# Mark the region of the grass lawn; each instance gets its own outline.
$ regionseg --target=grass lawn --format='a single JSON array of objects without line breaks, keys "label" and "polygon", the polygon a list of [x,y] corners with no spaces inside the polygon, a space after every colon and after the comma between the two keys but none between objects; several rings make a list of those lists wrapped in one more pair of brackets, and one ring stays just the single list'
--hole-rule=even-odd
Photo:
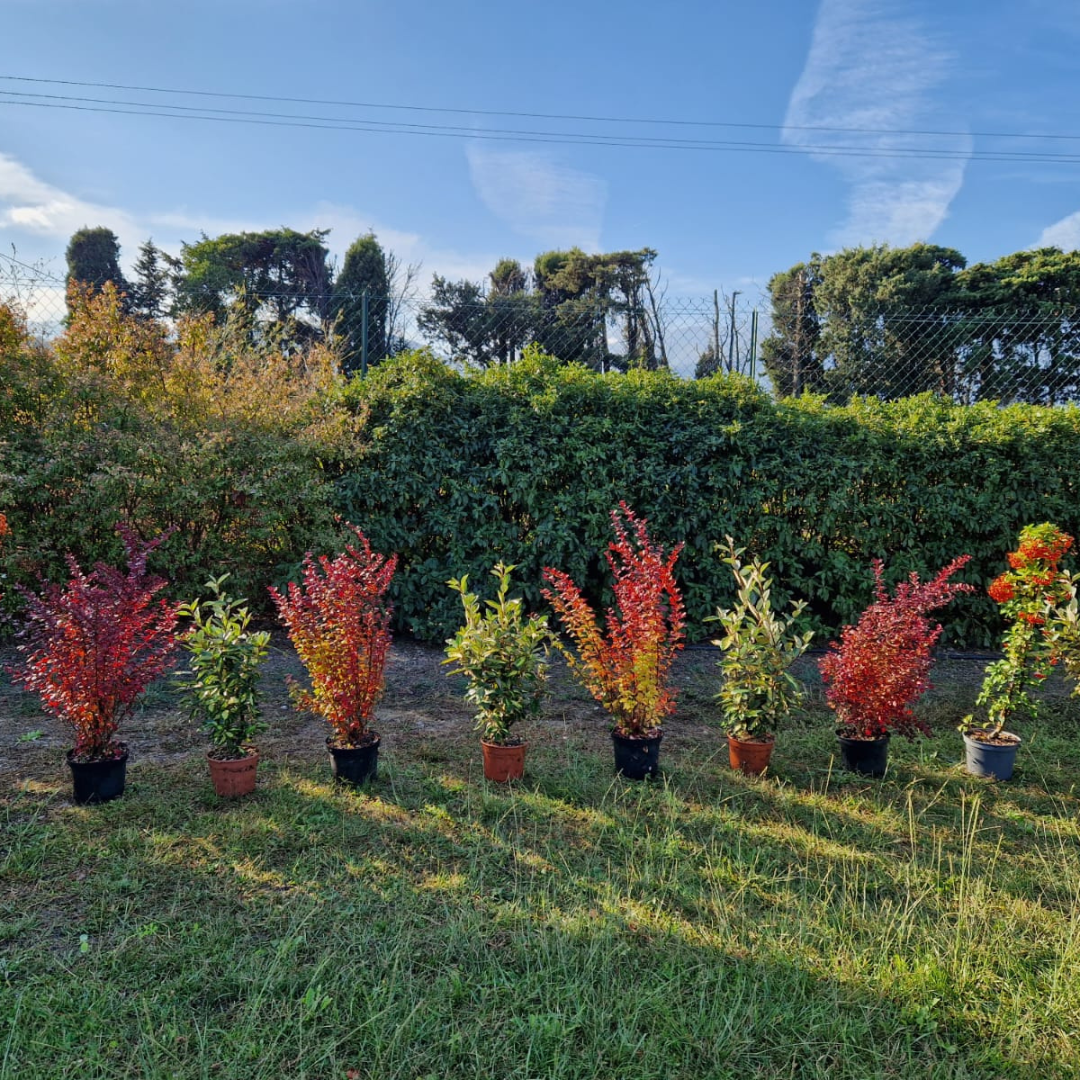
[{"label": "grass lawn", "polygon": [[925,744],[893,743],[888,777],[869,782],[838,771],[829,717],[816,696],[807,717],[782,732],[771,775],[752,780],[730,773],[718,733],[708,726],[714,657],[698,651],[681,662],[682,709],[666,730],[661,783],[614,780],[605,724],[561,672],[543,721],[531,726],[526,780],[505,790],[482,781],[476,737],[433,648],[396,646],[383,715],[380,781],[366,794],[333,789],[319,726],[284,709],[280,680],[295,662],[283,651],[268,678],[269,731],[256,795],[234,804],[213,796],[200,746],[162,689],[126,731],[135,753],[124,798],[101,808],[71,806],[62,732],[7,687],[0,696],[0,1080],[131,1078],[406,1080],[468,1078],[1051,1077],[1080,1075],[1080,753],[1074,741],[1080,707],[1059,697],[1020,751],[1015,781],[996,785],[964,775],[954,721],[971,702],[979,665],[955,663],[925,711],[940,733]]}]

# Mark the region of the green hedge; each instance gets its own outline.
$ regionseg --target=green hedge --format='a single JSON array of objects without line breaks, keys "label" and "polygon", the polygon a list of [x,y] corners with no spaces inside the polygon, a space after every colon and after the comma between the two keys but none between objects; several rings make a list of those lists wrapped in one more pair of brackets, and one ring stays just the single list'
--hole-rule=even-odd
[{"label": "green hedge", "polygon": [[[548,564],[568,571],[596,599],[609,601],[603,553],[611,537],[608,514],[621,498],[648,518],[654,537],[687,545],[678,566],[695,638],[709,635],[703,619],[731,595],[730,573],[713,550],[725,534],[771,561],[781,595],[806,598],[815,625],[833,629],[854,618],[871,597],[871,559],[884,558],[890,581],[915,570],[925,576],[963,552],[974,556],[962,578],[982,586],[1004,567],[1003,558],[1023,523],[1050,519],[1074,534],[1080,529],[1080,409],[1029,406],[955,405],[927,396],[896,402],[860,401],[839,409],[812,398],[775,402],[746,379],[724,376],[693,382],[650,371],[604,376],[533,354],[511,368],[462,375],[421,353],[385,363],[350,389],[345,400],[366,419],[360,449],[337,484],[339,507],[382,549],[401,553],[396,596],[398,622],[425,638],[446,638],[459,623],[459,602],[444,582],[467,571],[478,584],[498,558],[518,564],[529,602],[540,605],[541,569]],[[955,603],[944,617],[950,640],[989,645],[999,632],[994,606],[981,592]]]}]

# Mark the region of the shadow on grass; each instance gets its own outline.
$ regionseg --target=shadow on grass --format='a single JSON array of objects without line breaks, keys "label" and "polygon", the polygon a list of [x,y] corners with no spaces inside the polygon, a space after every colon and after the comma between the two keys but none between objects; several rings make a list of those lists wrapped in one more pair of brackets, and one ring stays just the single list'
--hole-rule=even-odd
[{"label": "shadow on grass", "polygon": [[539,745],[525,783],[502,790],[479,779],[479,761],[383,761],[381,779],[369,793],[335,790],[325,766],[269,765],[255,798],[231,805],[211,795],[200,764],[138,768],[126,798],[101,808],[62,807],[45,787],[6,799],[4,949],[0,1080],[14,1076],[341,1077],[351,1068],[364,1077],[1030,1076],[1067,1075],[1079,1062],[1064,1037],[1077,1019],[1075,916],[1001,863],[1008,845],[1023,847],[1045,878],[1052,862],[1062,893],[1080,884],[1077,856],[1049,820],[1022,827],[1041,812],[1034,796],[968,790],[963,779],[906,753],[884,784],[840,781],[826,769],[801,787],[784,776],[745,779],[698,750],[668,753],[664,783],[632,784],[609,776],[610,760]]}]

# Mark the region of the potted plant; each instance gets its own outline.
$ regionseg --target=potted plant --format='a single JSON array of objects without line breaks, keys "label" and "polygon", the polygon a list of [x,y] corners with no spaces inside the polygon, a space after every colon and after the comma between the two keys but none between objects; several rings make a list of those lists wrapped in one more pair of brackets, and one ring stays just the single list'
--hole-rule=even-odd
[{"label": "potted plant", "polygon": [[542,573],[550,586],[541,593],[553,606],[577,650],[563,649],[572,671],[612,719],[616,772],[634,780],[656,775],[663,720],[675,710],[676,690],[668,685],[672,662],[683,644],[685,621],[684,607],[673,570],[683,544],[677,544],[669,553],[649,539],[646,520],[636,517],[624,501],[611,514],[616,539],[605,555],[614,580],[615,604],[607,610],[603,632],[599,628],[592,608],[567,573],[548,567]]},{"label": "potted plant", "polygon": [[1080,575],[1061,571],[1059,598],[1053,603],[1045,625],[1045,633],[1053,647],[1049,665],[1056,666],[1060,661],[1068,678],[1073,682],[1073,696],[1080,696],[1080,598],[1078,594],[1080,583]]},{"label": "potted plant", "polygon": [[768,765],[775,743],[775,732],[780,722],[789,714],[801,694],[800,684],[790,675],[789,668],[808,648],[814,633],[797,634],[795,626],[806,605],[805,600],[793,604],[789,616],[777,616],[771,604],[772,579],[767,575],[769,564],[755,557],[747,567],[742,560],[745,549],[735,548],[733,538],[728,535],[725,561],[731,568],[738,588],[735,606],[720,610],[706,621],[720,622],[723,636],[711,642],[723,651],[718,665],[724,679],[717,695],[728,740],[730,766],[752,776],[762,773]]},{"label": "potted plant", "polygon": [[136,701],[150,683],[164,673],[175,647],[176,606],[154,597],[167,584],[164,578],[147,573],[147,559],[169,533],[143,543],[126,524],[116,526],[123,542],[127,564],[126,570],[99,562],[86,574],[69,554],[70,577],[65,585],[47,585],[40,596],[23,588],[28,622],[18,649],[23,661],[11,671],[15,681],[39,697],[44,709],[73,728],[76,743],[66,756],[72,772],[75,803],[84,804],[105,802],[123,795],[129,747],[115,738],[120,724],[132,713]]},{"label": "potted plant", "polygon": [[[1012,775],[1021,737],[1005,729],[1021,716],[1036,718],[1039,704],[1028,692],[1042,684],[1066,641],[1060,633],[1058,643],[1046,620],[1056,606],[1067,603],[1072,579],[1060,567],[1060,561],[1072,546],[1073,538],[1050,523],[1026,526],[1021,530],[1017,549],[1006,556],[1010,569],[998,576],[987,589],[1008,624],[1004,637],[1004,656],[987,667],[975,707],[985,709],[986,721],[977,721],[973,713],[963,718],[959,727],[964,736],[966,769],[974,775],[1009,780]],[[1067,634],[1067,625],[1059,628]]]},{"label": "potted plant", "polygon": [[348,525],[357,538],[357,545],[347,544],[345,550],[334,558],[305,554],[300,585],[290,581],[284,594],[273,588],[269,590],[312,685],[310,690],[295,689],[296,704],[323,717],[332,729],[327,741],[335,778],[357,785],[376,778],[380,735],[370,727],[377,701],[383,688],[385,663],[391,640],[391,607],[386,598],[398,558],[375,553],[360,528]]},{"label": "potted plant", "polygon": [[856,624],[843,627],[840,643],[830,643],[828,654],[819,661],[829,707],[835,711],[842,759],[847,769],[874,777],[885,775],[889,737],[894,731],[908,738],[930,733],[928,726],[913,713],[912,705],[930,686],[931,651],[943,628],[927,618],[927,613],[950,602],[959,593],[974,591],[971,585],[947,581],[971,559],[965,555],[946,565],[932,581],[921,583],[915,573],[890,596],[884,585],[882,560],[874,560],[875,601],[862,612]]},{"label": "potted plant", "polygon": [[224,590],[227,574],[206,583],[212,598],[194,601],[178,608],[178,616],[191,618],[192,624],[179,640],[191,660],[184,686],[189,714],[200,723],[212,742],[207,758],[214,789],[219,797],[238,797],[254,791],[259,754],[252,741],[266,726],[259,718],[258,687],[259,667],[267,655],[270,633],[250,631],[251,615],[243,600],[229,597]]},{"label": "potted plant", "polygon": [[457,665],[449,673],[467,677],[466,700],[476,708],[476,727],[480,731],[485,778],[500,782],[522,778],[527,743],[513,736],[510,728],[517,722],[539,714],[548,668],[546,659],[551,638],[545,616],[525,616],[521,598],[507,599],[514,566],[498,563],[491,572],[498,582],[495,600],[486,601],[486,610],[482,610],[478,597],[468,591],[468,576],[450,580],[447,584],[461,595],[466,622],[447,643],[445,663]]}]

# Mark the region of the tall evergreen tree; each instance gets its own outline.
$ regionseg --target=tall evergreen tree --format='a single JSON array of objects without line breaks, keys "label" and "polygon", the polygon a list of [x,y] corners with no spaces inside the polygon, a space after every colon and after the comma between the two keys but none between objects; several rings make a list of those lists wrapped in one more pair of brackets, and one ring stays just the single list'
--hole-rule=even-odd
[{"label": "tall evergreen tree", "polygon": [[820,325],[815,304],[815,293],[820,280],[820,256],[815,254],[805,263],[800,263],[786,271],[773,275],[768,284],[771,303],[772,334],[761,343],[763,363],[775,390],[781,396],[798,395],[804,392],[824,392],[824,365],[819,351]]},{"label": "tall evergreen tree", "polygon": [[825,392],[843,400],[854,393],[889,399],[927,391],[952,394],[956,383],[957,329],[960,314],[958,276],[966,261],[956,249],[916,243],[901,249],[884,245],[844,249],[826,257],[817,256],[773,276],[769,283],[772,311],[772,334],[761,346],[764,363],[777,393]]},{"label": "tall evergreen tree", "polygon": [[119,265],[120,251],[119,241],[114,232],[106,227],[83,227],[71,236],[66,251],[68,285],[74,283],[89,288],[94,292],[100,292],[106,282],[112,282],[119,291],[127,291],[127,285]]},{"label": "tall evergreen tree", "polygon": [[316,229],[306,233],[283,228],[256,233],[224,234],[215,238],[204,236],[194,244],[183,244],[182,273],[177,291],[177,308],[181,311],[210,312],[220,319],[228,314],[243,315],[255,332],[272,335],[286,352],[320,338],[328,324],[332,306],[329,254],[325,241],[329,231]]},{"label": "tall evergreen tree", "polygon": [[346,253],[342,268],[334,284],[334,311],[339,320],[338,329],[344,344],[344,367],[347,373],[359,370],[365,353],[365,327],[364,308],[366,295],[366,355],[368,364],[376,364],[388,354],[387,327],[390,288],[388,279],[386,254],[372,231],[353,241]]},{"label": "tall evergreen tree", "polygon": [[965,347],[960,351],[958,379],[965,399],[1017,400],[1053,404],[1076,399],[1080,391],[1080,322],[1075,315],[1080,305],[1080,251],[1064,252],[1057,248],[1043,248],[1009,254],[991,263],[974,264],[958,275],[962,316],[958,329]]},{"label": "tall evergreen tree", "polygon": [[[565,360],[578,361],[599,369],[657,366],[657,328],[653,325],[646,302],[649,270],[657,254],[652,248],[590,255],[576,248],[565,251],[550,251],[537,256],[533,267],[541,314],[537,338],[544,350]],[[608,323],[609,315],[620,332],[626,350],[622,353],[613,353],[609,346]]]},{"label": "tall evergreen tree", "polygon": [[174,292],[181,269],[181,260],[156,247],[151,238],[141,244],[139,257],[134,266],[134,277],[129,286],[129,307],[133,313],[149,318],[161,318],[171,313]]}]

